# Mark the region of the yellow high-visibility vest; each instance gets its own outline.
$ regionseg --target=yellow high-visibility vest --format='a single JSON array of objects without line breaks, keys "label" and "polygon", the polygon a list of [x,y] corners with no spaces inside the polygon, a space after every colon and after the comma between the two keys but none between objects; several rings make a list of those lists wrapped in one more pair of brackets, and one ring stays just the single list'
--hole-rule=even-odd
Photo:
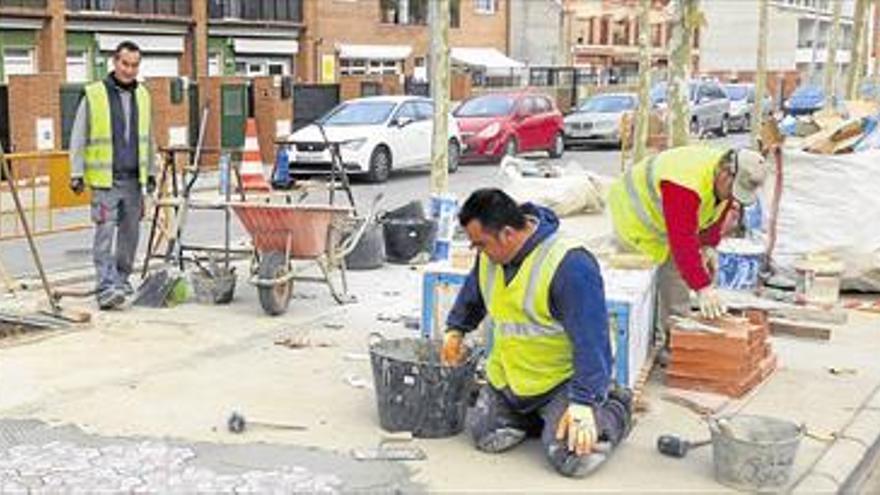
[{"label": "yellow high-visibility vest", "polygon": [[494,263],[485,255],[481,255],[479,267],[479,285],[488,316],[487,329],[492,332],[492,346],[487,363],[487,379],[496,390],[508,387],[516,394],[523,397],[536,396],[549,391],[571,377],[574,371],[572,343],[561,324],[553,319],[549,307],[550,286],[555,273],[566,254],[572,249],[580,247],[577,243],[564,239],[555,234],[538,244],[524,260],[517,273],[508,284],[505,280],[503,267]]},{"label": "yellow high-visibility vest", "polygon": [[668,181],[693,191],[699,196],[698,229],[703,230],[716,222],[725,209],[727,201],[715,204],[714,182],[717,165],[731,150],[701,145],[693,145],[670,149],[652,157],[645,158],[613,183],[609,192],[608,204],[617,236],[631,248],[649,257],[657,264],[665,262],[669,256],[669,247],[666,222],[663,213],[660,185],[661,181]]},{"label": "yellow high-visibility vest", "polygon": [[[102,80],[88,84],[85,88],[85,94],[89,107],[89,134],[84,153],[85,168],[84,173],[84,180],[91,188],[110,188],[113,184],[113,159],[114,155],[111,112],[108,92]],[[150,149],[151,101],[147,89],[142,85],[138,85],[134,95],[138,111],[137,129],[138,133],[138,153],[139,179],[141,184],[146,184],[147,179]]]}]

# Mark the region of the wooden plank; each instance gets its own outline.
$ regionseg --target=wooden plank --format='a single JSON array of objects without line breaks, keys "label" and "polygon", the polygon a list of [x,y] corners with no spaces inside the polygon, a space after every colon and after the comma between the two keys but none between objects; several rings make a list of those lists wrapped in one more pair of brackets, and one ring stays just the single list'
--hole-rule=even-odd
[{"label": "wooden plank", "polygon": [[770,330],[773,335],[785,335],[803,338],[807,338],[817,340],[830,340],[832,331],[828,326],[813,325],[795,321],[772,318],[770,320]]}]

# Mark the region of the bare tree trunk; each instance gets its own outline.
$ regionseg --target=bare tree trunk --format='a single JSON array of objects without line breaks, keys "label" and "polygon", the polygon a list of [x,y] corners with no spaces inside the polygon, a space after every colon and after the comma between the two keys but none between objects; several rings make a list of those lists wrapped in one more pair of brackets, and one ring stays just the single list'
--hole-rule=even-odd
[{"label": "bare tree trunk", "polygon": [[851,100],[856,98],[863,67],[862,51],[863,37],[866,25],[865,21],[868,4],[868,0],[856,0],[856,4],[853,21],[853,36],[849,69],[847,75],[845,96],[847,100]]},{"label": "bare tree trunk", "polygon": [[[875,83],[880,83],[880,26],[875,25],[874,38],[874,46],[873,50],[874,54],[873,71],[872,71]],[[875,12],[880,12],[880,0],[875,0]],[[880,99],[880,91],[876,92],[878,99]],[[875,13],[874,20],[879,15]]]},{"label": "bare tree trunk", "polygon": [[638,92],[639,100],[635,124],[634,147],[634,162],[637,163],[644,158],[647,153],[647,143],[649,134],[651,66],[650,14],[651,8],[651,0],[640,0],[638,24],[639,28],[639,81]]},{"label": "bare tree trunk", "polygon": [[753,144],[757,145],[757,142],[764,113],[764,99],[766,87],[767,53],[768,27],[768,0],[759,0],[759,34],[756,66],[755,99],[754,108],[751,117],[751,137]]},{"label": "bare tree trunk", "polygon": [[449,0],[435,0],[432,21],[432,41],[434,57],[432,61],[431,84],[434,102],[431,168],[431,193],[436,194],[444,194],[448,189],[448,120],[450,75],[449,58],[449,42],[450,8]]},{"label": "bare tree trunk", "polygon": [[688,99],[691,58],[692,32],[694,17],[697,5],[697,0],[677,0],[675,12],[675,18],[670,45],[671,50],[668,88],[669,138],[670,147],[685,146],[689,140],[688,128],[690,121]]},{"label": "bare tree trunk", "polygon": [[814,24],[812,36],[811,65],[810,63],[809,82],[815,85],[818,81],[817,76],[818,54],[820,18],[821,18],[819,9],[816,9],[814,17]]},{"label": "bare tree trunk", "polygon": [[833,109],[836,98],[836,83],[837,75],[836,58],[838,45],[840,26],[840,20],[842,5],[842,0],[831,0],[834,2],[833,11],[833,17],[830,36],[827,46],[827,54],[825,68],[823,88],[825,93],[825,109]]}]

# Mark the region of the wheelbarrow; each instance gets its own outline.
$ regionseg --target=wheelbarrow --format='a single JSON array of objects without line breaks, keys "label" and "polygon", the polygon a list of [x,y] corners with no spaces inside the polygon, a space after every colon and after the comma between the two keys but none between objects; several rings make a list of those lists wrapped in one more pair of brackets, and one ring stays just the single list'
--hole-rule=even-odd
[{"label": "wheelbarrow", "polygon": [[[305,282],[317,282],[326,284],[337,303],[342,304],[354,300],[348,293],[344,257],[354,249],[367,225],[368,219],[355,218],[353,208],[327,205],[252,203],[233,202],[230,206],[252,239],[253,251],[249,282],[257,287],[261,306],[267,314],[275,316],[285,313],[289,305],[294,281]],[[298,275],[294,268],[294,261],[310,261],[315,263],[322,273],[321,277]]]}]

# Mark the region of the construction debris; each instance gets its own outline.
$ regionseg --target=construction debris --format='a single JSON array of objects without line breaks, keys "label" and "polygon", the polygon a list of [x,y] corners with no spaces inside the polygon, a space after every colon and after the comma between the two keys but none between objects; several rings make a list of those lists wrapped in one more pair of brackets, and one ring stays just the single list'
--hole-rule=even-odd
[{"label": "construction debris", "polygon": [[[767,339],[769,331],[766,317],[756,312],[751,319],[728,316],[711,322],[700,321],[694,326],[687,321],[674,323],[671,332],[671,357],[667,372],[667,384],[672,387],[712,392],[733,397],[740,397],[752,389],[771,374],[776,368],[777,360]],[[712,331],[703,331],[709,327]]]},{"label": "construction debris", "polygon": [[810,153],[819,154],[843,154],[875,149],[880,145],[880,127],[877,122],[880,118],[880,107],[876,102],[866,101],[846,101],[841,111],[831,110],[823,110],[812,115],[797,117],[788,117],[781,122],[782,133],[794,138],[792,145]]},{"label": "construction debris", "polygon": [[830,327],[774,318],[770,320],[770,330],[773,335],[784,335],[817,340],[830,340],[832,331]]}]

